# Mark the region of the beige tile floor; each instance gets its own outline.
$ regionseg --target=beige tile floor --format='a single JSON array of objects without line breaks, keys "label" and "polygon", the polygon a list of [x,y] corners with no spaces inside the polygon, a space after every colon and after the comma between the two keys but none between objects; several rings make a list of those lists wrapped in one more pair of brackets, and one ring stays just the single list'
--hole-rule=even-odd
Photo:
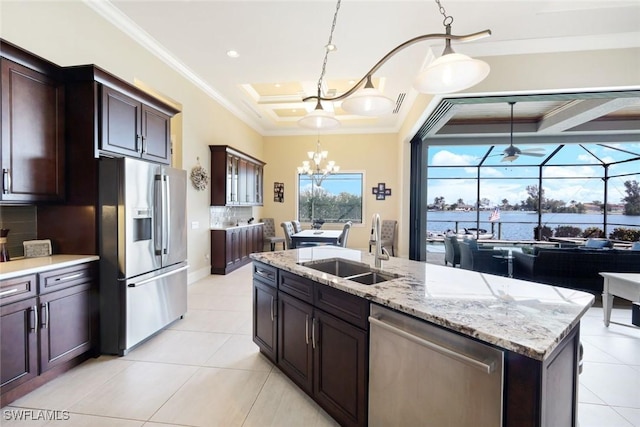
[{"label": "beige tile floor", "polygon": [[[336,426],[335,422],[258,352],[251,339],[251,267],[246,266],[226,276],[211,276],[189,286],[189,310],[183,319],[123,357],[102,356],[87,362],[2,409],[0,423],[3,427],[20,426],[100,427],[227,426]],[[640,427],[640,330],[614,324],[607,328],[602,325],[602,308],[592,308],[582,320],[582,339],[585,349],[585,367],[580,379],[579,411],[580,427]],[[56,410],[69,412],[58,413],[59,421],[33,420],[15,421],[14,416],[37,418]],[[612,320],[629,323],[631,312],[627,309],[614,309]]]}]

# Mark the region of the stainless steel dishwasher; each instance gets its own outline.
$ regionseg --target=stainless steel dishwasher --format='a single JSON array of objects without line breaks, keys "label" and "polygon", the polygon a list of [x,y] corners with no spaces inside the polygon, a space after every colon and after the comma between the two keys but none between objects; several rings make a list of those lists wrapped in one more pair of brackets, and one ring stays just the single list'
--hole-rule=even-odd
[{"label": "stainless steel dishwasher", "polygon": [[497,349],[409,316],[372,304],[370,318],[370,369],[369,392],[369,427],[406,426],[461,427],[469,426],[497,427],[502,425],[503,352]]}]

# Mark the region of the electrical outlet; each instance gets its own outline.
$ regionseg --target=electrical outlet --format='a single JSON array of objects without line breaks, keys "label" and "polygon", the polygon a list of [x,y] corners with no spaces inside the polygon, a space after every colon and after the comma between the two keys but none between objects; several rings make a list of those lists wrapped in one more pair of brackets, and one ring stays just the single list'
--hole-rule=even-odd
[{"label": "electrical outlet", "polygon": [[199,222],[197,221],[192,221],[191,224],[191,228],[194,229],[198,229],[199,227]]}]

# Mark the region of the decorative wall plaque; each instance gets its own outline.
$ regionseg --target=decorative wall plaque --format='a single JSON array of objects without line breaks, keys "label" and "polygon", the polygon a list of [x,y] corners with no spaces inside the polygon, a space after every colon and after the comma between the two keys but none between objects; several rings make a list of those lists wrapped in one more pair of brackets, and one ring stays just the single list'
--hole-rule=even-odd
[{"label": "decorative wall plaque", "polygon": [[378,183],[377,187],[372,187],[372,194],[376,195],[376,200],[385,200],[387,196],[391,196],[391,190],[390,188],[386,188],[386,184],[384,183]]}]

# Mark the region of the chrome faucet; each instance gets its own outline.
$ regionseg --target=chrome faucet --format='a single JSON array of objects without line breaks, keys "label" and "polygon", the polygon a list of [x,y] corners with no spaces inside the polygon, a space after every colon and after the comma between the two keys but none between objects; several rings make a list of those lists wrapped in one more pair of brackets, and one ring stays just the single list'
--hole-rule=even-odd
[{"label": "chrome faucet", "polygon": [[375,247],[374,260],[376,268],[382,268],[382,260],[389,260],[389,254],[387,250],[381,246],[381,222],[379,214],[375,213],[372,218],[373,240],[375,243]]}]

